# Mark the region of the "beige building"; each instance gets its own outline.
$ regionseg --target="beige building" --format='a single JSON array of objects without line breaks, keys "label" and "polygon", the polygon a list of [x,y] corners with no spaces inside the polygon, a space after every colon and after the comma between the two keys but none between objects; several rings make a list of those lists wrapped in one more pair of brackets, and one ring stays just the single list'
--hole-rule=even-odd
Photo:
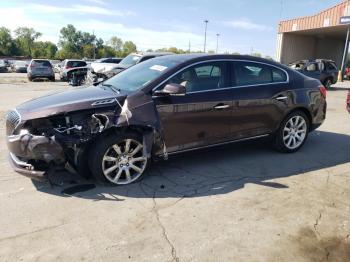
[{"label": "beige building", "polygon": [[342,63],[348,29],[350,25],[350,0],[346,0],[337,5],[312,16],[302,17],[280,22],[277,39],[276,59],[283,64],[287,64],[298,60],[307,59],[316,59],[321,58],[334,60],[340,69]]}]

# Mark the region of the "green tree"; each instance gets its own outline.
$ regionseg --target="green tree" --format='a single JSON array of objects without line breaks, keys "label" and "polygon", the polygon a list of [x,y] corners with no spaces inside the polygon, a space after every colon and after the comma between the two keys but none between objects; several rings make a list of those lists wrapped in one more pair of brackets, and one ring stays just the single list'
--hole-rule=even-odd
[{"label": "green tree", "polygon": [[129,54],[137,51],[137,48],[135,44],[131,41],[126,41],[123,45],[122,56],[127,56]]},{"label": "green tree", "polygon": [[123,43],[122,39],[119,38],[115,36],[111,37],[109,41],[106,43],[111,47],[117,52],[121,52],[123,47]]},{"label": "green tree", "polygon": [[103,46],[103,48],[98,49],[97,57],[99,58],[108,57],[112,57],[119,56],[115,53],[117,52],[110,46]]},{"label": "green tree", "polygon": [[32,56],[32,52],[34,45],[35,40],[41,36],[42,35],[41,33],[36,31],[32,28],[24,27],[19,27],[14,31],[16,36],[16,41],[18,46],[21,51],[22,55]]},{"label": "green tree", "polygon": [[13,39],[12,39],[10,30],[4,27],[0,27],[0,55],[13,55],[13,53],[15,49],[15,44]]},{"label": "green tree", "polygon": [[60,31],[59,45],[61,48],[59,55],[60,58],[77,58],[82,55],[82,45],[83,41],[82,39],[81,32],[76,30],[76,29],[73,25],[69,24],[65,27],[63,27]]},{"label": "green tree", "polygon": [[36,41],[38,42],[34,42],[34,47],[32,52],[32,56],[35,58],[46,58],[51,59],[55,58],[58,49],[57,47],[54,43],[47,41],[46,42],[40,41]]}]

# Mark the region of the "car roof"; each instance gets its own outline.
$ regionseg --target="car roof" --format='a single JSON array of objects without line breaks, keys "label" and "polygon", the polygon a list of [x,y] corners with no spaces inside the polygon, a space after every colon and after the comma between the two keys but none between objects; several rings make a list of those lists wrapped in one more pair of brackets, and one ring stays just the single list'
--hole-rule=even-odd
[{"label": "car roof", "polygon": [[48,61],[49,63],[49,60],[47,59],[32,59],[32,61]]},{"label": "car roof", "polygon": [[267,63],[273,65],[274,65],[285,68],[285,66],[272,60],[267,59],[248,55],[240,55],[220,54],[213,54],[197,53],[194,53],[190,54],[175,54],[164,57],[170,57],[174,58],[175,56],[184,61],[185,62],[208,60],[226,60],[224,59],[233,60],[244,60],[256,62]]},{"label": "car roof", "polygon": [[67,62],[75,61],[84,62],[86,61],[79,59],[66,59]]}]

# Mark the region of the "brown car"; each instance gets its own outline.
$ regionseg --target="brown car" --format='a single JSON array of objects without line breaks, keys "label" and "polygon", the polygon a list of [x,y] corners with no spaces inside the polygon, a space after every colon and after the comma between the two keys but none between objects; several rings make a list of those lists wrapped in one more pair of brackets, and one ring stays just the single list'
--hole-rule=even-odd
[{"label": "brown car", "polygon": [[15,170],[28,176],[45,179],[47,170],[54,166],[70,165],[83,175],[92,174],[99,182],[109,182],[113,184],[129,184],[139,179],[152,159],[166,159],[171,155],[192,150],[240,141],[265,137],[271,137],[274,145],[280,152],[292,153],[300,149],[306,141],[308,133],[322,124],[326,115],[326,91],[319,81],[303,75],[278,63],[256,57],[223,55],[189,54],[187,55],[172,55],[155,58],[136,65],[96,86],[71,90],[35,99],[22,104],[8,113],[6,119],[7,143],[10,153],[10,160]]}]

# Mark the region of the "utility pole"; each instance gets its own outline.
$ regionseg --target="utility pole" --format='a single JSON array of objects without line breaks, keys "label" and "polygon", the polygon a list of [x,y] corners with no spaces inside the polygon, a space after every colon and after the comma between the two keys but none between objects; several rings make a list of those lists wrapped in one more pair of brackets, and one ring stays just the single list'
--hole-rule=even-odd
[{"label": "utility pole", "polygon": [[217,38],[216,49],[216,55],[218,52],[218,41],[220,34],[218,33],[216,34]]},{"label": "utility pole", "polygon": [[204,42],[204,54],[206,51],[206,47],[207,33],[207,25],[209,21],[210,20],[204,20],[205,26]]},{"label": "utility pole", "polygon": [[191,53],[191,43],[189,39],[189,49],[188,47],[189,53]]},{"label": "utility pole", "polygon": [[93,34],[94,38],[93,43],[93,58],[94,60],[96,55],[95,52],[95,36],[94,31],[93,29]]},{"label": "utility pole", "polygon": [[350,26],[348,25],[347,31],[345,44],[344,49],[342,61],[341,68],[338,75],[338,79],[339,81],[343,81],[344,70],[345,68],[346,62],[349,46],[349,40],[350,30]]}]

